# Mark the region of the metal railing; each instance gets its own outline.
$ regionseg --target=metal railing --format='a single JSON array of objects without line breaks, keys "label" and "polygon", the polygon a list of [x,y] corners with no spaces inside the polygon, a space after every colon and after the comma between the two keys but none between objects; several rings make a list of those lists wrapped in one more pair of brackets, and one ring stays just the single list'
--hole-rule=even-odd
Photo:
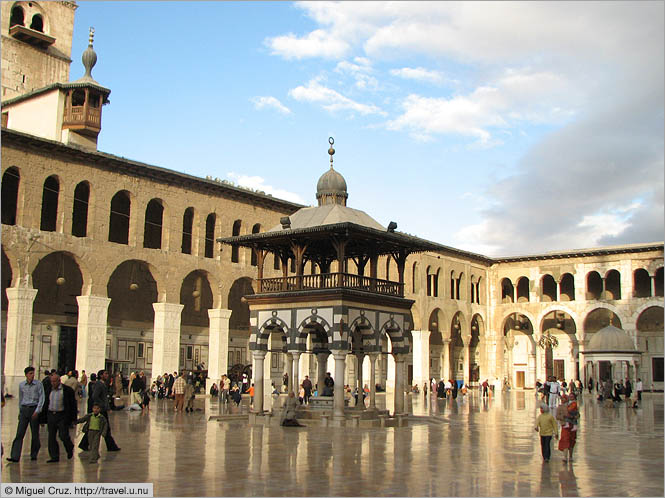
[{"label": "metal railing", "polygon": [[345,273],[327,273],[321,274],[270,278],[259,279],[258,293],[270,293],[343,288],[360,290],[379,294],[404,297],[404,284],[396,282]]}]

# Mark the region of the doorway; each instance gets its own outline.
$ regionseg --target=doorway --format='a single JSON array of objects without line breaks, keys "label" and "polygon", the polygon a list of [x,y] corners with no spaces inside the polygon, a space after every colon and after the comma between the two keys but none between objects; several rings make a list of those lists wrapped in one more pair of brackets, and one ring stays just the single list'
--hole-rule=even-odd
[{"label": "doorway", "polygon": [[525,372],[523,371],[516,371],[516,388],[522,388],[522,390],[525,386]]},{"label": "doorway", "polygon": [[59,336],[57,370],[59,372],[67,372],[75,369],[77,340],[77,328],[75,327],[61,326]]},{"label": "doorway", "polygon": [[553,361],[553,374],[557,380],[565,380],[565,361],[563,360],[558,359]]}]

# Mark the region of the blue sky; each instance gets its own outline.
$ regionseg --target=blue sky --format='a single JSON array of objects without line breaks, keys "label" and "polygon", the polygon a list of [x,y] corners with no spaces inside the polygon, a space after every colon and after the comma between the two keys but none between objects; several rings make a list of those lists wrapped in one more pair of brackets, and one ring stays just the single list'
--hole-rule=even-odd
[{"label": "blue sky", "polygon": [[394,219],[400,230],[452,246],[489,255],[512,255],[624,243],[663,241],[663,191],[664,51],[662,2],[491,2],[366,2],[80,2],[76,14],[70,78],[74,81],[84,73],[79,57],[87,44],[88,27],[94,26],[98,61],[92,77],[111,90],[111,104],[105,107],[99,150],[203,177],[218,177],[306,204],[313,204],[317,178],[328,169],[327,137],[335,137],[335,166],[347,180],[350,206],[367,212],[384,225]]}]

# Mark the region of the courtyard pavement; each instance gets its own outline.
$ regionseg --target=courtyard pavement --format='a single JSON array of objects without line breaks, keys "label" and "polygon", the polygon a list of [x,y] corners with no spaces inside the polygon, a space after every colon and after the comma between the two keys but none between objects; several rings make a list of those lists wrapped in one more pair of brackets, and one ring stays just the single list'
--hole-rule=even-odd
[{"label": "courtyard pavement", "polygon": [[[41,427],[41,452],[37,462],[29,461],[29,430],[24,440],[21,463],[2,462],[2,482],[153,482],[155,496],[664,496],[663,393],[645,394],[642,406],[637,411],[622,404],[616,408],[603,408],[587,394],[581,405],[581,421],[573,464],[565,464],[553,441],[553,457],[548,464],[541,460],[538,434],[533,429],[538,405],[533,391],[513,391],[488,400],[473,394],[457,400],[424,400],[422,395],[410,395],[407,404],[413,414],[408,428],[310,428],[250,427],[245,420],[226,422],[208,421],[208,416],[220,414],[220,403],[197,397],[197,411],[191,414],[173,412],[173,401],[160,400],[153,402],[149,413],[119,411],[111,413],[112,432],[122,451],[108,454],[103,443],[100,464],[91,464],[78,448],[72,461],[62,457],[59,463],[48,464],[46,428]],[[17,399],[8,400],[2,412],[2,440],[7,457],[16,429]],[[391,406],[391,396],[379,395],[376,405]]]}]

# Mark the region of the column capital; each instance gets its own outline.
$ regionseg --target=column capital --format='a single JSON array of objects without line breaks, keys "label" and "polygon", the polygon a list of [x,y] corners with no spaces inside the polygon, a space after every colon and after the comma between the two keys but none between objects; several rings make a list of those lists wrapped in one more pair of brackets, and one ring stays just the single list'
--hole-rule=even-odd
[{"label": "column capital", "polygon": [[218,309],[208,309],[208,314],[210,318],[214,318],[229,319],[232,313],[232,310],[226,309],[216,308]]},{"label": "column capital", "polygon": [[334,359],[337,360],[345,360],[348,353],[349,352],[345,350],[339,351],[341,350],[334,350],[330,353],[332,354]]},{"label": "column capital", "polygon": [[253,350],[252,352],[252,356],[257,360],[261,360],[265,359],[267,352],[268,351],[262,350]]},{"label": "column capital", "polygon": [[175,312],[180,313],[184,307],[184,305],[177,303],[160,302],[152,303],[153,309],[157,312]]},{"label": "column capital", "polygon": [[403,353],[390,353],[393,355],[395,362],[404,362],[406,358],[407,355]]}]

